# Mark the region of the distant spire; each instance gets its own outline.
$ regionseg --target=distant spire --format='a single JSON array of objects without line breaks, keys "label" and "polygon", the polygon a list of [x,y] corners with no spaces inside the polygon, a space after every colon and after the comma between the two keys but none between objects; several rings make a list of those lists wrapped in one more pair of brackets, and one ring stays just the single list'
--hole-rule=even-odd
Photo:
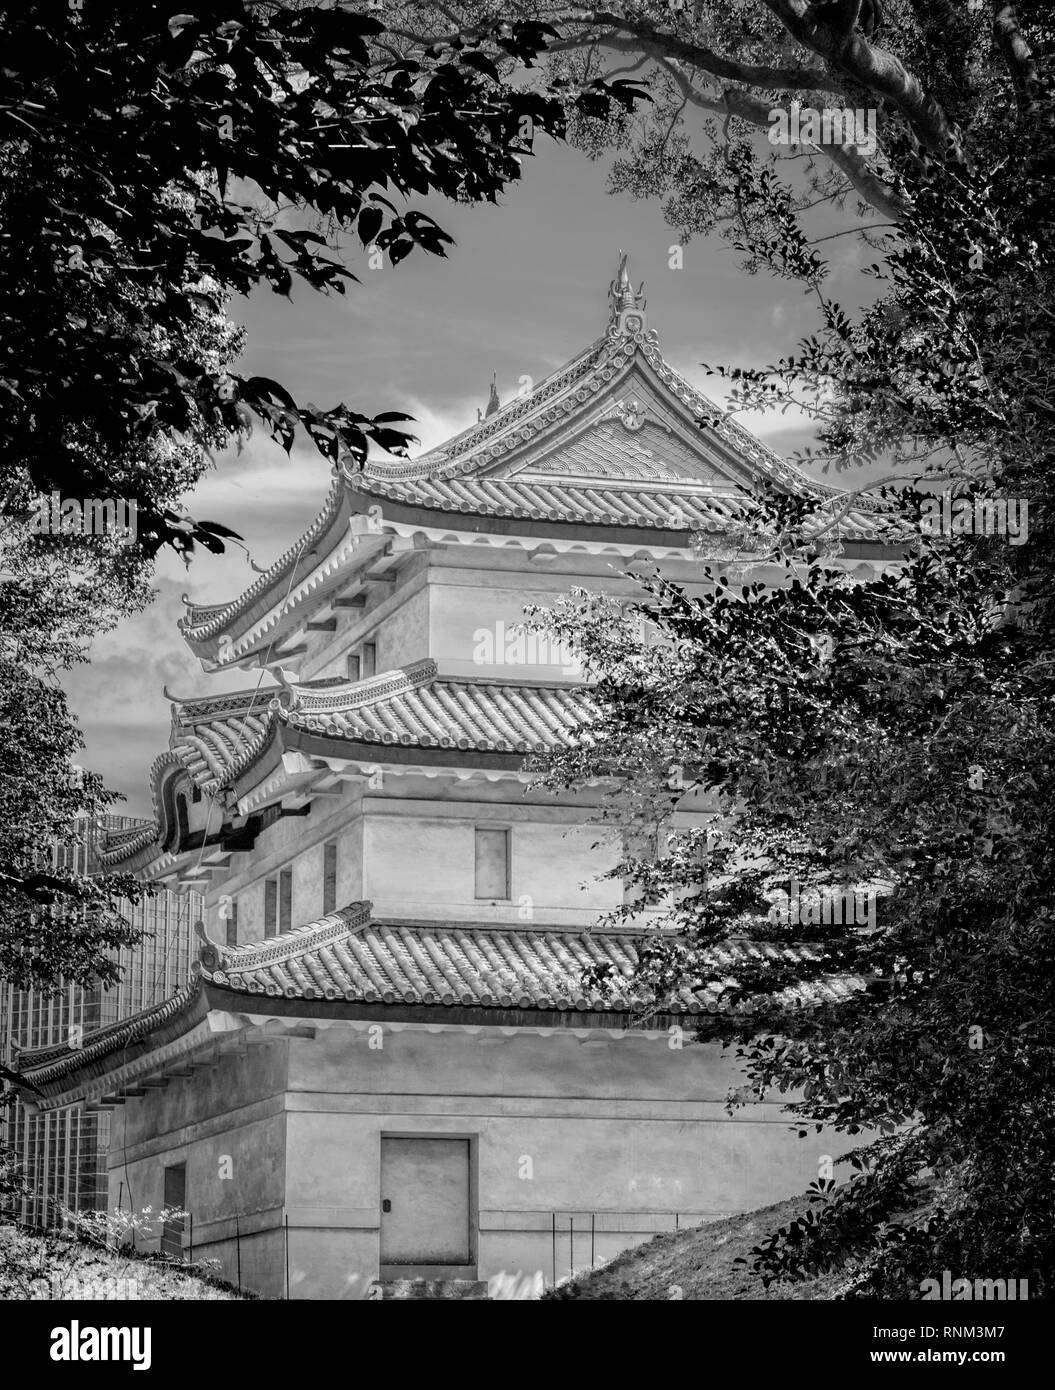
[{"label": "distant spire", "polygon": [[484,419],[495,413],[500,407],[500,402],[497,391],[496,382],[496,372],[493,372],[489,398],[484,415]]},{"label": "distant spire", "polygon": [[610,307],[610,324],[623,328],[623,316],[628,313],[633,313],[640,317],[643,325],[645,304],[644,283],[635,291],[629,275],[628,265],[629,257],[628,253],[621,250],[616,276],[611,283],[609,291]]}]

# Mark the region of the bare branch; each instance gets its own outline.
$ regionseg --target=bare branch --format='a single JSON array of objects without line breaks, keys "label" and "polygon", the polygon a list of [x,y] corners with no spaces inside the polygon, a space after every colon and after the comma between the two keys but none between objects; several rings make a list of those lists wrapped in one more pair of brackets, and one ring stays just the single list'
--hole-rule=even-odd
[{"label": "bare branch", "polygon": [[644,54],[635,62],[622,67],[610,70],[605,74],[609,80],[616,77],[624,76],[639,70],[643,66],[650,61],[649,55]]},{"label": "bare branch", "polygon": [[842,236],[860,233],[866,230],[872,232],[884,227],[896,227],[898,223],[889,223],[885,224],[870,224],[866,227],[850,228],[809,241],[807,245],[814,246]]},{"label": "bare branch", "polygon": [[[907,210],[903,200],[869,168],[866,161],[852,147],[829,145],[820,151],[842,172],[861,196],[880,213],[893,221],[900,221]],[[768,131],[770,106],[740,89],[732,88],[712,97],[698,90],[687,76],[672,62],[660,60],[663,67],[674,79],[690,103],[698,107],[723,116],[729,112],[760,129]]]}]

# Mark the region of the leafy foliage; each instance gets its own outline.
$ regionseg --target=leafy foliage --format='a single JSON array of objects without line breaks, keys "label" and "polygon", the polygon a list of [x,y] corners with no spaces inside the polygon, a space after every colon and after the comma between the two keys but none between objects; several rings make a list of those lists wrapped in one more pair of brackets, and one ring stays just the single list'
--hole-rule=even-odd
[{"label": "leafy foliage", "polygon": [[[890,223],[899,224],[910,206],[900,181],[906,163],[916,171],[949,158],[968,167],[973,143],[999,133],[1005,141],[1021,138],[1008,114],[1037,71],[1031,44],[1049,23],[1046,6],[987,5],[951,0],[932,5],[913,0],[850,0],[810,4],[793,1],[638,0],[633,4],[582,6],[558,0],[507,0],[496,8],[489,0],[392,0],[389,23],[411,55],[419,44],[453,30],[478,40],[496,16],[542,18],[558,31],[548,48],[545,71],[577,82],[630,76],[646,85],[653,101],[632,109],[613,107],[602,117],[579,109],[569,112],[569,136],[592,157],[611,159],[611,190],[662,201],[665,217],[682,242],[713,231],[742,251],[744,267],[754,272],[770,263],[764,247],[776,235],[791,228],[810,245],[856,229],[870,244]],[[876,143],[805,139],[794,144],[773,141],[773,117],[794,107],[805,111],[858,111],[870,117]],[[768,183],[766,200],[750,194]]]},{"label": "leafy foliage", "polygon": [[181,1217],[177,1209],[130,1211],[77,1212],[57,1204],[54,1215],[63,1228],[43,1234],[30,1233],[0,1219],[0,1296],[5,1300],[163,1299],[170,1300],[255,1298],[221,1278],[218,1260],[198,1260],[191,1264],[177,1263],[163,1256],[137,1254],[136,1241],[150,1241],[157,1229],[157,1222]]},{"label": "leafy foliage", "polygon": [[[777,1089],[804,1136],[825,1126],[862,1139],[847,1161],[857,1177],[838,1187],[822,1176],[812,1189],[810,1210],[757,1247],[754,1264],[768,1278],[798,1278],[853,1262],[852,1295],[910,1298],[945,1269],[970,1277],[1028,1278],[1032,1297],[1051,1291],[1055,1250],[1053,1044],[1053,824],[1052,543],[1053,335],[1050,6],[1030,11],[1030,48],[1012,84],[991,92],[991,118],[943,162],[906,150],[895,171],[909,210],[877,265],[881,300],[856,317],[819,294],[819,278],[800,260],[793,272],[818,291],[822,326],[790,357],[765,370],[733,373],[735,407],[806,406],[822,426],[818,458],[839,469],[881,457],[913,468],[887,496],[880,527],[904,558],[875,578],[833,569],[846,503],[764,496],[746,508],[739,545],[729,536],[719,565],[701,564],[699,589],[648,578],[637,613],[653,640],[611,607],[581,594],[558,618],[559,636],[578,645],[594,678],[598,717],[578,748],[558,753],[543,775],[554,786],[604,775],[622,779],[608,812],[628,837],[620,873],[639,894],[620,914],[636,921],[647,907],[667,930],[643,931],[635,988],[655,1007],[675,987],[714,988],[714,947],[742,939],[799,947],[794,958],[745,960],[721,994],[729,1010],[700,1031],[735,1045],[748,1077],[733,1106]],[[941,535],[921,523],[925,497],[942,488],[972,523]],[[874,894],[867,917],[823,917],[823,894],[850,889]],[[788,225],[757,243],[765,263],[785,274],[798,233]],[[1017,537],[980,522],[1001,501],[1029,520]],[[804,910],[782,916],[775,894],[796,884]],[[728,561],[754,578],[734,585]]]},{"label": "leafy foliage", "polygon": [[[451,238],[408,200],[437,192],[465,201],[493,200],[518,174],[537,134],[562,135],[567,101],[595,113],[636,96],[622,84],[545,93],[507,83],[477,45],[454,40],[413,61],[385,52],[380,19],[330,4],[272,5],[220,0],[183,15],[141,0],[100,0],[84,7],[32,2],[0,14],[0,384],[5,483],[2,546],[0,684],[3,780],[0,796],[0,977],[20,985],[114,978],[109,950],[132,939],[114,905],[140,892],[126,879],[96,878],[52,861],[50,848],[77,821],[91,823],[114,798],[70,761],[82,742],[57,681],[96,633],[147,601],[150,562],[159,548],[222,550],[231,529],[181,514],[180,498],[206,467],[209,452],[262,422],[288,451],[301,429],[334,464],[362,465],[371,445],[398,452],[406,449],[405,414],[299,405],[281,383],[231,371],[242,340],[225,318],[229,297],[263,286],[288,297],[295,282],[339,294],[355,276],[335,253],[336,233],[345,230],[396,265],[417,248],[441,256]],[[35,534],[28,524],[42,493],[67,498],[121,498],[137,507],[136,538]],[[489,30],[488,39],[513,64],[530,64],[547,41],[546,26],[521,20]],[[287,218],[291,209],[334,228],[330,239]]]},{"label": "leafy foliage", "polygon": [[[598,776],[620,780],[607,813],[627,837],[628,853],[614,870],[636,893],[614,916],[641,925],[643,910],[656,915],[641,941],[633,989],[650,1012],[676,987],[716,990],[714,948],[744,939],[797,948],[779,961],[764,953],[743,961],[719,993],[723,1010],[699,1034],[737,1044],[749,1080],[731,1104],[757,1100],[771,1088],[797,1094],[788,1107],[803,1135],[824,1126],[870,1138],[852,1160],[863,1176],[834,1195],[818,1185],[822,1211],[776,1237],[762,1260],[770,1274],[800,1275],[834,1267],[851,1252],[875,1256],[868,1289],[899,1297],[937,1267],[1019,1275],[1043,1287],[1053,1254],[1050,1215],[1053,911],[1050,853],[1052,730],[1046,636],[1006,609],[1012,578],[1003,541],[915,537],[905,564],[868,583],[830,568],[808,537],[817,517],[783,499],[758,504],[753,528],[769,535],[767,580],[734,588],[716,566],[703,565],[703,591],[691,595],[655,576],[635,614],[648,636],[607,602],[579,593],[557,620],[558,635],[580,645],[598,714],[578,748],[559,752],[543,772],[548,784],[570,786]],[[861,895],[847,916],[810,911],[782,920],[773,896],[798,884],[805,904],[850,889]],[[936,1181],[948,1203],[913,1237],[897,1216],[919,1204]]]},{"label": "leafy foliage", "polygon": [[0,611],[3,621],[0,660],[0,980],[47,989],[60,978],[83,984],[117,979],[110,952],[137,939],[126,918],[117,911],[121,899],[138,901],[144,890],[129,877],[89,876],[86,857],[58,853],[55,848],[95,822],[115,801],[98,776],[76,765],[75,758],[83,744],[58,675],[83,658],[91,638],[146,598],[139,562],[115,536],[34,536],[10,519],[0,537],[0,563],[8,576],[0,586]]},{"label": "leafy foliage", "polygon": [[[222,530],[184,524],[142,463],[144,447],[160,433],[175,441],[233,437],[260,420],[287,450],[301,429],[329,459],[361,466],[371,445],[402,453],[409,438],[396,411],[372,417],[342,404],[327,410],[297,403],[280,382],[232,373],[218,356],[186,352],[186,336],[199,317],[221,314],[227,295],[265,286],[288,297],[295,282],[338,294],[354,276],[316,231],[281,225],[285,208],[303,209],[357,235],[396,264],[417,248],[441,256],[450,239],[430,216],[392,202],[436,192],[465,201],[492,200],[518,173],[537,133],[563,134],[565,105],[556,96],[505,83],[477,45],[456,40],[414,60],[384,55],[382,20],[344,7],[261,5],[242,0],[211,0],[189,15],[138,0],[100,0],[82,8],[30,2],[0,15],[4,63],[0,105],[4,162],[0,310],[5,468],[22,468],[38,492],[135,499],[143,545],[217,546]],[[509,59],[529,64],[546,42],[546,26],[519,20],[487,35]],[[635,94],[597,82],[566,97],[597,113]]]}]

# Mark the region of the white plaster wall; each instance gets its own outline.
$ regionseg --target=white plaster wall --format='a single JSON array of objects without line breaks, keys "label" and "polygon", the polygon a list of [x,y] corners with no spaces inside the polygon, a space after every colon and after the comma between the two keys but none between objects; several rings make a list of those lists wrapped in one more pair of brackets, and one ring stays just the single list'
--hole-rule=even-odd
[{"label": "white plaster wall", "polygon": [[[506,587],[500,584],[477,584],[433,584],[430,589],[430,643],[433,655],[444,675],[478,678],[498,675],[508,681],[531,680],[564,681],[578,679],[578,669],[559,660],[540,660],[539,657],[558,657],[562,654],[537,645],[533,648],[526,643],[522,655],[511,644],[515,641],[514,629],[525,621],[524,606],[532,602],[544,607],[552,606],[554,595],[545,588]],[[502,640],[487,641],[487,634]],[[493,654],[493,662],[485,659]]]},{"label": "white plaster wall", "polygon": [[236,1232],[241,1241],[243,1284],[271,1297],[284,1297],[287,1222],[292,1298],[364,1298],[378,1272],[381,1138],[386,1134],[468,1138],[472,1147],[472,1217],[477,1273],[499,1292],[536,1288],[571,1271],[573,1222],[576,1272],[589,1265],[591,1224],[596,1262],[662,1231],[759,1207],[806,1190],[824,1153],[836,1156],[849,1145],[826,1133],[798,1141],[777,1099],[726,1115],[724,1097],[739,1078],[733,1060],[715,1044],[672,1046],[668,1035],[520,1031],[359,1025],[337,1022],[309,1037],[269,1041],[124,1106],[116,1118],[110,1157],[110,1204],[141,1209],[162,1204],[164,1167],[177,1161],[187,1163],[187,1196],[197,1256],[221,1259],[225,1277],[235,1279]]},{"label": "white plaster wall", "polygon": [[216,882],[207,899],[207,919],[212,937],[221,943],[225,938],[225,924],[219,916],[220,897],[227,893],[237,900],[239,945],[264,939],[264,881],[288,867],[293,870],[292,925],[303,925],[321,916],[323,903],[323,845],[330,840],[337,841],[337,908],[362,899],[362,830],[358,815],[361,804],[360,788],[354,783],[339,784],[336,796],[316,797],[307,816],[293,816],[280,819],[260,834],[252,851],[234,856],[227,878]]},{"label": "white plaster wall", "polygon": [[337,630],[314,644],[300,667],[302,679],[346,678],[348,653],[357,649],[364,640],[377,642],[378,672],[406,665],[429,655],[428,619],[429,595],[425,580],[425,559],[409,558],[399,569],[397,583],[393,586],[368,585],[366,606],[362,609],[341,608],[331,611],[337,617]]},{"label": "white plaster wall", "polygon": [[[798,1141],[776,1102],[748,1107],[729,1120],[723,1102],[738,1073],[716,1044],[670,1049],[667,1037],[591,1037],[589,1045],[563,1030],[550,1037],[524,1032],[503,1041],[483,1041],[460,1031],[382,1030],[380,1047],[370,1047],[367,1034],[337,1027],[291,1044],[287,1129],[287,1202],[296,1236],[298,1293],[302,1297],[356,1297],[377,1272],[382,1134],[467,1137],[473,1144],[476,1181],[474,1221],[478,1276],[498,1287],[535,1286],[570,1273],[574,1237],[576,1271],[589,1267],[591,1223],[597,1262],[675,1225],[687,1226],[767,1204],[804,1190],[816,1174],[820,1153],[839,1154],[846,1146],[827,1134]],[[556,1253],[551,1230],[557,1213]]]},{"label": "white plaster wall", "polygon": [[[402,814],[366,811],[363,830],[364,896],[374,903],[375,916],[480,921],[526,925],[534,921],[555,925],[589,925],[605,910],[621,902],[621,883],[597,878],[601,869],[618,858],[614,839],[608,852],[590,848],[605,836],[596,826],[564,823],[555,807],[547,821],[547,808],[481,804],[474,806],[437,806],[431,815],[405,809]],[[511,894],[508,900],[475,898],[475,829],[478,825],[509,828],[511,849]]]},{"label": "white plaster wall", "polygon": [[[280,1039],[250,1047],[244,1055],[223,1055],[215,1065],[128,1102],[115,1114],[109,1156],[109,1207],[141,1213],[149,1206],[155,1214],[164,1206],[164,1168],[181,1162],[186,1164],[186,1208],[193,1220],[186,1223],[185,1244],[193,1243],[195,1258],[220,1259],[223,1278],[236,1282],[240,1242],[242,1284],[272,1298],[285,1296],[281,1251],[285,1180],[285,1122],[286,1043]],[[152,1233],[135,1238],[138,1250],[158,1251],[161,1238],[161,1224],[148,1218]]]},{"label": "white plaster wall", "polygon": [[[339,798],[317,798],[308,816],[283,818],[261,834],[253,851],[236,856],[227,880],[217,882],[208,898],[207,918],[214,940],[225,940],[225,924],[219,916],[220,896],[228,893],[237,900],[239,944],[264,938],[264,881],[287,867],[293,868],[292,924],[300,926],[317,918],[323,911],[323,844],[332,838],[338,845],[337,907],[368,899],[379,917],[415,917],[431,920],[473,920],[512,924],[591,925],[600,914],[621,902],[621,882],[599,878],[606,866],[619,860],[618,840],[602,828],[585,822],[590,808],[557,805],[544,798],[529,799],[515,782],[446,784],[431,779],[387,777],[383,794],[363,794],[359,783],[346,783]],[[511,837],[511,897],[507,900],[475,898],[475,827],[507,827]],[[414,794],[428,789],[431,799]]]}]

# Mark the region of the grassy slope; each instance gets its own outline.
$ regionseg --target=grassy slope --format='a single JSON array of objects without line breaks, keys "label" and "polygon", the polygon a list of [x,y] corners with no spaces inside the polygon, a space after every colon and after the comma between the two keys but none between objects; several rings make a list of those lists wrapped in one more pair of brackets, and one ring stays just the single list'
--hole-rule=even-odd
[{"label": "grassy slope", "polygon": [[61,1236],[28,1232],[7,1224],[0,1224],[0,1301],[37,1300],[48,1298],[135,1297],[144,1300],[238,1300],[250,1297],[213,1278],[205,1270],[195,1274],[159,1258],[109,1250]]},{"label": "grassy slope", "polygon": [[666,1300],[677,1296],[677,1288],[685,1300],[796,1300],[831,1299],[838,1287],[846,1282],[846,1273],[830,1274],[795,1284],[772,1284],[767,1291],[748,1266],[733,1264],[738,1257],[749,1260],[751,1249],[769,1234],[801,1213],[806,1202],[800,1197],[755,1211],[713,1222],[693,1230],[661,1234],[619,1256],[608,1265],[559,1288],[546,1298],[576,1297],[598,1300]]},{"label": "grassy slope", "polygon": [[[696,1229],[663,1234],[622,1254],[606,1266],[558,1288],[545,1298],[601,1300],[708,1300],[829,1300],[846,1279],[844,1272],[794,1284],[772,1284],[767,1291],[747,1265],[733,1264],[738,1257],[749,1260],[752,1247],[802,1211],[803,1198],[797,1198],[759,1210],[713,1222]],[[110,1251],[66,1237],[26,1232],[0,1223],[0,1301],[52,1297],[115,1297],[114,1293],[90,1291],[113,1280],[134,1280],[139,1300],[233,1300],[250,1297],[206,1275],[198,1275],[157,1258]]]}]

